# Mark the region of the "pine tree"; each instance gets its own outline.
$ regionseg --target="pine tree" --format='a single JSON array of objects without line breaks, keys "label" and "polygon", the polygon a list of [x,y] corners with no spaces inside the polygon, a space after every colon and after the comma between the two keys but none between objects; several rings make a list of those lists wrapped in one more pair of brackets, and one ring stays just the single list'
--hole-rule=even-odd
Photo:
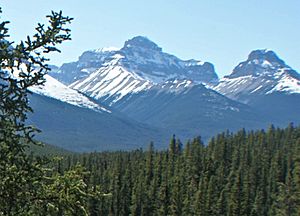
[{"label": "pine tree", "polygon": [[147,153],[146,164],[146,185],[148,185],[149,186],[151,181],[153,177],[153,171],[154,173],[153,168],[154,164],[152,163],[154,163],[153,159],[154,155],[154,146],[152,142],[151,142]]},{"label": "pine tree", "polygon": [[292,174],[295,174],[294,169],[294,164],[291,158],[289,158],[289,162],[287,175],[286,178],[285,183],[278,183],[279,185],[279,190],[276,201],[276,207],[277,207],[275,211],[277,216],[278,215],[282,215],[291,216],[297,215],[299,211],[299,190],[299,184],[298,186],[295,180],[300,177],[297,177]]},{"label": "pine tree", "polygon": [[226,215],[227,213],[227,201],[226,197],[228,196],[227,193],[225,189],[223,189],[220,194],[219,198],[216,205],[216,215],[221,215],[219,216]]},{"label": "pine tree", "polygon": [[208,215],[207,211],[209,210],[206,207],[208,206],[206,200],[207,191],[208,181],[207,177],[206,176],[203,178],[201,178],[198,189],[195,194],[194,199],[194,214],[196,215],[203,216]]},{"label": "pine tree", "polygon": [[295,203],[296,209],[295,208],[296,215],[300,215],[300,140],[298,137],[298,140],[296,142],[294,154],[294,168],[292,171],[293,180],[294,194],[293,193]]},{"label": "pine tree", "polygon": [[232,188],[231,188],[229,204],[229,210],[228,208],[229,214],[230,215],[234,215],[238,216],[241,215],[241,210],[242,204],[241,206],[243,193],[242,187],[243,189],[241,174],[241,170],[239,170],[236,177]]},{"label": "pine tree", "polygon": [[182,197],[183,193],[182,188],[183,179],[181,169],[181,164],[182,162],[178,156],[176,159],[176,163],[175,176],[173,176],[172,180],[171,189],[172,187],[170,198],[170,215],[182,215],[182,208],[183,202]]}]

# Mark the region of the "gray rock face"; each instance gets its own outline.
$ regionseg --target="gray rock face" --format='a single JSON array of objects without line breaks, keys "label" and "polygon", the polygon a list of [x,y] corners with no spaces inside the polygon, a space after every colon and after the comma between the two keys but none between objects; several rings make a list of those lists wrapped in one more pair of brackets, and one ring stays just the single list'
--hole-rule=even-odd
[{"label": "gray rock face", "polygon": [[236,66],[231,74],[222,78],[214,88],[217,91],[231,98],[247,103],[249,102],[251,96],[260,95],[267,95],[275,92],[279,92],[287,94],[300,93],[300,75],[276,55],[273,51],[267,50],[255,50],[250,53],[247,60],[240,63]]},{"label": "gray rock face", "polygon": [[[124,148],[132,148],[130,141],[141,134],[148,139],[153,137],[159,142],[163,142],[165,137],[174,133],[183,139],[201,135],[207,140],[212,136],[227,129],[233,131],[244,127],[245,129],[265,128],[272,123],[279,126],[284,126],[290,122],[300,123],[300,75],[270,50],[256,50],[251,52],[246,60],[238,64],[233,70],[231,74],[219,80],[211,63],[194,60],[182,60],[173,55],[163,52],[159,46],[145,37],[138,36],[126,41],[122,49],[103,49],[84,52],[76,62],[65,64],[52,75],[71,85],[67,87],[78,90],[113,111],[111,115],[95,113],[82,116],[83,110],[76,107],[73,111],[64,112],[56,117],[61,129],[55,130],[45,124],[45,130],[59,132],[67,123],[72,138],[75,125],[84,126],[87,130],[81,135],[92,144],[84,149],[97,145],[97,139],[104,139],[103,144],[108,143],[118,148],[117,142],[125,136]],[[43,108],[50,113],[47,109],[52,105],[48,105]],[[127,132],[126,125],[132,126]],[[146,140],[140,139],[135,145]],[[100,134],[94,138],[93,133]],[[117,130],[117,134],[111,131]],[[148,143],[140,143],[145,146]],[[80,120],[75,119],[78,115]],[[98,148],[103,148],[102,144]],[[106,127],[102,127],[103,123]]]},{"label": "gray rock face", "polygon": [[249,105],[253,108],[257,109],[258,111],[269,118],[269,123],[275,123],[282,125],[292,122],[300,122],[300,118],[298,114],[300,107],[300,75],[276,55],[273,51],[267,50],[255,50],[249,54],[248,59],[238,64],[230,75],[220,79],[219,83],[213,89],[230,98]]},{"label": "gray rock face", "polygon": [[109,65],[117,65],[121,66],[132,73],[136,74],[142,78],[155,83],[163,82],[169,79],[178,78],[190,79],[198,82],[213,83],[217,82],[218,78],[217,74],[215,72],[214,67],[211,63],[193,60],[182,60],[172,55],[162,52],[162,49],[156,44],[145,37],[137,36],[125,42],[124,46],[120,50],[115,49],[111,50],[107,49],[94,50],[85,52],[79,57],[78,61],[70,63],[63,64],[59,70],[51,75],[66,84],[70,84],[78,80],[88,77],[93,72]]},{"label": "gray rock face", "polygon": [[147,38],[142,36],[137,36],[133,38],[126,41],[123,48],[122,48],[123,50],[138,49],[142,48],[143,49],[150,50],[154,50],[160,52],[162,51],[162,48],[158,47],[159,46]]},{"label": "gray rock face", "polygon": [[188,79],[199,82],[212,83],[217,81],[218,77],[215,72],[214,67],[211,63],[194,60],[182,60],[173,55],[162,52],[162,49],[154,43],[148,39],[144,37],[139,36],[127,41],[126,40],[124,47],[120,50],[120,54],[124,56],[124,57],[121,61],[126,68],[131,69],[139,75],[157,83],[163,82],[169,79]]},{"label": "gray rock face", "polygon": [[76,62],[65,63],[58,69],[53,72],[51,70],[50,75],[65,84],[69,84],[77,80],[79,80],[86,77],[92,72],[96,70],[102,66],[107,59],[111,58],[112,55],[114,55],[115,51],[111,50],[95,50],[91,51],[87,51],[82,54]]},{"label": "gray rock face", "polygon": [[286,65],[284,61],[279,58],[273,51],[269,50],[253,50],[249,55],[246,61],[239,63],[234,69],[232,73],[228,76],[226,77],[233,78],[250,75],[257,76],[261,75],[265,73],[272,74],[276,73],[277,70],[281,68],[288,68],[290,67]]}]

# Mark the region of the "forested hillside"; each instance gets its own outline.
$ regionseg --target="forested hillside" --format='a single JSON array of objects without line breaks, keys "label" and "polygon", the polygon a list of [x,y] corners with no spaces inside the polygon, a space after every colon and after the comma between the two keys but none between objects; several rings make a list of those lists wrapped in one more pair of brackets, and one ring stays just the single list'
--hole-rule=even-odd
[{"label": "forested hillside", "polygon": [[88,202],[90,215],[224,215],[300,215],[300,127],[289,126],[284,129],[279,129],[272,126],[266,131],[249,131],[241,130],[234,134],[228,132],[220,134],[213,138],[206,147],[199,138],[195,138],[183,146],[181,142],[173,137],[170,142],[169,149],[164,151],[156,151],[152,143],[147,151],[139,150],[128,152],[110,152],[69,155],[55,165],[58,172],[62,173],[79,163],[83,165],[89,172],[87,179],[88,187],[92,188],[96,185],[100,185],[102,193],[108,195],[97,201],[90,198]]}]

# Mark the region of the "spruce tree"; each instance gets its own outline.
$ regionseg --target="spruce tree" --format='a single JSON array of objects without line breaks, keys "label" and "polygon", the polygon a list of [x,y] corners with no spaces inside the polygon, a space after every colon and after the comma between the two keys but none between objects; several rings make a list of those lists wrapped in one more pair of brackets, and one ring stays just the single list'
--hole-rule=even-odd
[{"label": "spruce tree", "polygon": [[59,52],[57,45],[63,42],[71,39],[70,34],[70,30],[66,27],[73,19],[63,15],[62,12],[52,12],[47,18],[49,22],[48,25],[42,24],[38,24],[36,28],[36,32],[32,37],[28,36],[27,39],[18,43],[11,42],[8,34],[9,30],[7,27],[8,21],[1,21],[0,24],[0,215],[88,215],[87,199],[92,196],[96,197],[98,193],[93,193],[87,186],[84,168],[78,166],[65,172],[61,163],[59,162],[57,167],[52,169],[49,161],[28,153],[27,149],[33,145],[42,145],[34,139],[38,130],[33,126],[27,124],[28,113],[33,111],[29,104],[30,87],[38,85],[42,85],[45,81],[44,76],[50,69],[47,64],[48,59],[44,56],[51,52]]},{"label": "spruce tree", "polygon": [[41,202],[39,192],[44,185],[42,184],[45,173],[42,160],[38,160],[28,155],[25,150],[31,145],[36,145],[37,143],[34,139],[35,134],[38,130],[31,126],[26,124],[27,116],[32,110],[28,103],[29,87],[43,84],[45,75],[49,69],[46,63],[47,59],[43,56],[49,52],[58,51],[56,45],[70,39],[70,30],[65,27],[73,19],[63,16],[61,12],[53,12],[47,17],[49,21],[48,27],[42,24],[38,24],[35,35],[17,44],[9,41],[8,28],[6,27],[9,21],[1,21],[0,26],[0,109],[0,186],[0,212],[6,215],[18,215],[27,214],[37,203]]}]

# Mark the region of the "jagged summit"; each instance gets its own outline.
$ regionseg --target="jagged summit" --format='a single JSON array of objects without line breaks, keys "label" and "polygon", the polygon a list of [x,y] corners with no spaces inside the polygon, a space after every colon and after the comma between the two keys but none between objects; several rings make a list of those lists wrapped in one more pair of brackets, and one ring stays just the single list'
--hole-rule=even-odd
[{"label": "jagged summit", "polygon": [[[37,93],[74,105],[73,109],[80,110],[87,113],[92,109],[100,118],[90,114],[86,116],[75,114],[69,115],[69,110],[66,110],[55,119],[61,120],[68,119],[79,119],[79,124],[72,122],[77,127],[70,127],[69,131],[81,132],[82,124],[84,129],[97,135],[96,141],[100,140],[105,143],[114,144],[105,139],[109,132],[119,128],[111,137],[117,139],[117,144],[119,137],[145,137],[139,132],[128,133],[126,127],[139,122],[153,126],[159,130],[177,134],[184,138],[196,136],[200,134],[207,138],[212,134],[228,129],[233,130],[243,127],[249,129],[266,125],[270,123],[300,122],[299,112],[300,108],[300,79],[299,74],[278,57],[275,52],[266,49],[252,51],[245,60],[238,64],[230,75],[219,80],[211,63],[197,60],[182,60],[171,54],[166,53],[156,44],[145,37],[137,36],[125,42],[124,48],[118,49],[112,48],[86,51],[79,57],[78,61],[66,64],[59,68],[54,75],[64,81],[68,86],[57,83],[54,79],[48,78],[45,89],[35,89]],[[135,122],[125,121],[125,128],[117,126],[124,119],[113,120],[123,115],[127,118]],[[104,129],[97,127],[104,122],[110,122]],[[100,119],[99,123],[93,119]],[[110,107],[106,111],[104,107]],[[105,121],[101,120],[105,115]],[[46,105],[47,114],[49,109]],[[87,137],[92,136],[88,133]]]},{"label": "jagged summit", "polygon": [[255,50],[250,53],[246,61],[241,62],[236,66],[231,74],[222,78],[214,89],[227,96],[233,99],[248,103],[250,96],[255,95],[266,95],[274,93],[278,93],[291,94],[300,93],[300,75],[276,55],[276,53],[270,50],[265,49],[263,50]]},{"label": "jagged summit", "polygon": [[228,76],[226,76],[230,78],[234,78],[251,75],[254,76],[269,75],[273,75],[280,69],[292,69],[287,65],[286,65],[284,61],[279,58],[274,51],[267,49],[262,49],[260,50],[255,50],[251,52],[248,56],[247,60],[240,63],[234,68],[232,73]]},{"label": "jagged summit", "polygon": [[259,49],[251,52],[248,57],[247,61],[251,61],[256,59],[258,60],[263,59],[270,62],[274,62],[282,64],[284,64],[284,61],[283,61],[277,56],[275,52],[269,49]]},{"label": "jagged summit", "polygon": [[126,41],[121,49],[115,49],[115,48],[92,50],[84,52],[79,58],[77,62],[64,64],[53,76],[73,88],[98,100],[104,101],[109,104],[121,99],[129,94],[135,93],[148,88],[153,85],[160,84],[168,80],[189,80],[198,83],[213,84],[218,81],[218,77],[215,71],[214,67],[211,63],[192,59],[190,60],[182,60],[171,54],[166,53],[156,44],[146,37],[141,36],[137,36]]},{"label": "jagged summit", "polygon": [[150,50],[162,51],[162,48],[161,48],[156,44],[152,41],[147,38],[148,37],[142,36],[136,36],[126,41],[123,48],[122,49],[124,50],[132,48],[142,48]]}]

